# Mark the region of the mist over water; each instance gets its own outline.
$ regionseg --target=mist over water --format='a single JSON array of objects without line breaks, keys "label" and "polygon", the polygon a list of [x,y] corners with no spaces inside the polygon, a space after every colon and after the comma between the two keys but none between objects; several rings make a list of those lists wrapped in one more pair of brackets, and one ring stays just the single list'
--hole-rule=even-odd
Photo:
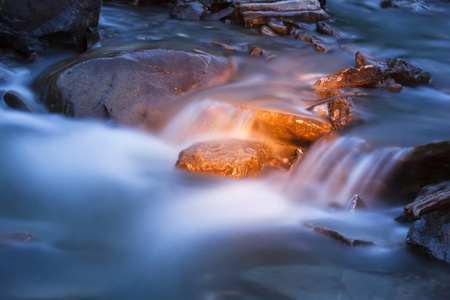
[{"label": "mist over water", "polygon": [[[335,28],[349,35],[339,43],[343,49],[369,50],[373,55],[384,58],[401,57],[430,71],[433,79],[433,87],[406,88],[398,95],[381,90],[360,90],[354,101],[367,114],[365,123],[320,140],[308,149],[302,162],[289,172],[276,171],[240,180],[186,173],[174,168],[180,151],[196,142],[219,138],[252,138],[249,128],[254,109],[267,109],[296,114],[308,114],[307,109],[322,100],[308,87],[320,77],[354,65],[354,52],[337,51],[326,54],[316,52],[307,44],[288,38],[255,35],[240,27],[216,22],[183,22],[169,18],[167,10],[150,6],[136,7],[106,1],[100,22],[101,42],[94,47],[133,47],[138,44],[183,42],[204,47],[217,38],[238,48],[250,43],[274,54],[276,58],[268,62],[237,52],[234,59],[239,71],[227,84],[186,94],[178,110],[168,112],[165,126],[159,132],[150,133],[93,120],[77,120],[47,113],[31,114],[12,111],[3,104],[0,108],[0,233],[28,232],[37,238],[32,243],[0,243],[0,298],[9,299],[233,299],[367,299],[377,296],[381,299],[401,299],[405,296],[421,299],[445,299],[450,272],[448,267],[407,251],[404,240],[409,226],[394,221],[404,208],[378,196],[384,179],[395,166],[396,162],[415,145],[450,139],[449,40],[450,24],[447,17],[450,9],[444,2],[433,4],[438,10],[418,14],[381,9],[376,1],[328,1],[327,6]],[[31,85],[36,77],[50,65],[74,54],[60,52],[38,58],[37,64],[13,66],[7,80],[0,81],[1,94],[13,88],[38,106]],[[304,225],[314,223],[334,226],[351,235],[376,241],[376,246],[349,247]],[[360,211],[340,210],[354,194],[359,194],[369,208]]]}]

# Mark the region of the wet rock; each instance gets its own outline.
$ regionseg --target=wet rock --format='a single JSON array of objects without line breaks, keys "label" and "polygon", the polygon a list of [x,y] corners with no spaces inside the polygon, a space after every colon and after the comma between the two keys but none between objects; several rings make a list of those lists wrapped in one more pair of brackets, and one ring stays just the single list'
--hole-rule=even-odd
[{"label": "wet rock", "polygon": [[[422,189],[420,195],[411,203],[405,206],[404,209],[406,217],[411,221],[417,220],[419,218],[423,215],[432,212],[438,211],[442,212],[446,211],[450,212],[450,184],[447,182],[443,184],[429,186]],[[441,186],[441,189],[438,187]]]},{"label": "wet rock", "polygon": [[450,180],[450,141],[432,143],[416,146],[406,155],[399,160],[395,171],[386,179],[386,183],[390,186],[392,191],[395,191],[400,199],[406,198],[410,199],[415,197],[422,187],[433,184]]},{"label": "wet rock", "polygon": [[15,91],[9,90],[11,91],[7,91],[4,95],[3,98],[6,104],[11,108],[22,111],[27,112],[35,112],[35,109],[32,108],[30,104],[26,101],[22,95]]},{"label": "wet rock", "polygon": [[255,56],[262,56],[263,54],[263,53],[262,49],[258,48],[259,47],[255,47],[251,50],[250,55]]},{"label": "wet rock", "polygon": [[277,20],[271,19],[268,24],[268,28],[269,26],[274,33],[281,35],[287,35],[288,33],[288,27],[282,23],[275,21]]},{"label": "wet rock", "polygon": [[357,51],[355,57],[355,65],[357,68],[368,65],[372,65],[378,67],[383,71],[387,69],[388,67],[386,60],[381,59],[373,56],[367,53]]},{"label": "wet rock", "polygon": [[342,70],[320,79],[312,86],[313,89],[317,89],[321,90],[326,89],[335,89],[343,87],[352,86],[356,86],[375,87],[382,79],[382,73],[379,67],[371,65],[367,65],[358,68],[354,68],[346,69]]},{"label": "wet rock", "polygon": [[28,232],[11,232],[9,233],[1,234],[0,237],[0,245],[23,244],[30,243],[38,240],[37,238]]},{"label": "wet rock", "polygon": [[172,17],[177,19],[194,20],[200,20],[201,17],[206,14],[207,10],[206,6],[199,2],[194,2],[178,1],[177,5],[174,8],[171,13]]},{"label": "wet rock", "polygon": [[321,52],[325,53],[329,51],[330,49],[325,45],[324,41],[320,38],[318,36],[309,34],[300,30],[297,30],[291,34],[295,39],[309,43],[315,50]]},{"label": "wet rock", "polygon": [[184,150],[180,153],[178,161],[176,163],[176,167],[184,169],[193,172],[207,173],[221,175],[236,178],[259,174],[268,162],[269,152],[270,150],[268,146],[260,142],[254,142],[238,140],[228,140],[226,141],[219,141],[199,143],[195,144],[189,148]]},{"label": "wet rock", "polygon": [[235,8],[233,7],[229,7],[219,11],[211,13],[207,13],[203,18],[204,20],[219,21],[223,20],[232,19],[235,11]]},{"label": "wet rock", "polygon": [[331,123],[321,118],[316,117],[312,115],[297,115],[265,110],[256,110],[253,122],[253,132],[264,135],[276,140],[299,146],[308,146],[322,136],[332,131],[332,127]]},{"label": "wet rock", "polygon": [[72,46],[74,45],[81,50],[86,50],[90,44],[98,40],[97,29],[102,0],[57,1],[49,0],[43,0],[38,2],[33,0],[2,0],[0,7],[0,43],[4,46],[13,48],[27,55],[35,52],[42,51],[46,40],[54,43]]},{"label": "wet rock", "polygon": [[268,23],[270,19],[274,18],[279,19],[288,19],[296,21],[304,22],[309,23],[313,23],[324,20],[329,19],[328,15],[325,11],[321,10],[315,11],[254,11],[245,11],[241,13],[242,19],[245,26],[263,25]]},{"label": "wet rock", "polygon": [[344,209],[351,211],[356,211],[354,210],[366,208],[366,204],[364,202],[358,194],[356,194],[345,204]]},{"label": "wet rock", "polygon": [[398,58],[385,60],[377,58],[365,53],[357,52],[355,58],[355,63],[356,67],[360,67],[370,65],[376,66],[380,68],[383,74],[385,80],[391,79],[395,80],[395,83],[386,83],[382,85],[396,92],[400,88],[398,84],[407,86],[428,85],[431,78],[430,73],[403,60]]},{"label": "wet rock", "polygon": [[424,215],[413,223],[407,235],[407,243],[414,248],[418,249],[430,256],[450,264],[450,211],[446,211],[444,212],[435,212]]},{"label": "wet rock", "polygon": [[279,12],[292,11],[315,11],[321,9],[319,1],[315,0],[306,0],[302,1],[288,0],[282,1],[270,1],[258,2],[260,1],[252,2],[244,2],[239,5],[239,12],[250,11],[275,11]]},{"label": "wet rock", "polygon": [[262,35],[271,36],[277,36],[277,32],[276,34],[270,27],[266,26],[262,26],[261,29],[261,33]]},{"label": "wet rock", "polygon": [[352,97],[340,97],[342,98],[337,98],[322,104],[317,105],[310,108],[316,115],[329,118],[334,130],[335,129],[339,129],[362,119],[360,117],[356,116],[357,110]]},{"label": "wet rock", "polygon": [[112,119],[119,124],[152,126],[159,119],[158,107],[176,96],[194,89],[211,86],[227,81],[233,70],[233,66],[227,59],[204,52],[197,53],[180,50],[160,49],[142,49],[118,52],[93,52],[62,63],[43,74],[37,81],[35,85],[40,93],[40,101],[44,103],[50,111],[77,117],[90,117],[106,119]]},{"label": "wet rock", "polygon": [[316,29],[319,33],[335,37],[337,38],[341,38],[341,34],[330,26],[330,25],[323,21],[320,21],[316,23]]},{"label": "wet rock", "polygon": [[383,73],[388,77],[393,78],[397,83],[408,86],[428,85],[432,75],[428,72],[405,61],[401,59],[395,59],[391,59],[387,61],[388,69]]},{"label": "wet rock", "polygon": [[377,245],[381,246],[396,245],[404,244],[404,233],[395,232],[395,231],[390,232],[384,226],[391,226],[396,223],[391,220],[381,220],[378,218],[370,218],[370,215],[361,220],[361,216],[353,212],[341,213],[336,216],[343,216],[340,218],[323,218],[306,222],[305,225],[324,235],[328,236],[342,243],[350,246],[369,245]]}]

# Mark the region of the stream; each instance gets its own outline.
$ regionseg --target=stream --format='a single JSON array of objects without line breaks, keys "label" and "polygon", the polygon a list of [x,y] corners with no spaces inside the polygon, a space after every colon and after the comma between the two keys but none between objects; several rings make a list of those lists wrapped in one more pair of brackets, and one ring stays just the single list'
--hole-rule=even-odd
[{"label": "stream", "polygon": [[[450,139],[450,2],[432,2],[431,9],[421,12],[381,8],[378,0],[328,0],[326,6],[333,27],[344,34],[337,50],[325,54],[315,51],[309,44],[286,37],[272,37],[256,34],[240,25],[209,21],[185,21],[170,19],[168,8],[148,5],[135,6],[119,1],[104,1],[99,26],[100,40],[93,48],[117,48],[145,44],[180,43],[219,52],[210,42],[215,41],[243,49],[248,45],[257,46],[276,58],[267,61],[250,56],[245,51],[224,53],[235,62],[238,70],[233,78],[220,86],[190,92],[181,97],[185,105],[175,114],[168,114],[166,125],[160,132],[152,133],[91,119],[76,119],[49,113],[38,102],[32,86],[37,76],[54,64],[77,54],[58,47],[38,57],[34,63],[9,65],[8,80],[0,80],[0,90],[15,90],[44,112],[33,114],[11,110],[2,100],[0,107],[0,235],[12,232],[29,232],[33,237],[33,242],[0,244],[0,299],[340,299],[449,299],[450,267],[409,249],[404,241],[410,225],[395,221],[407,203],[379,195],[378,190],[399,159],[417,145]],[[246,138],[248,116],[230,103],[300,113],[321,100],[310,88],[320,77],[354,66],[355,51],[366,51],[379,58],[400,57],[430,72],[432,80],[430,87],[406,87],[399,94],[380,89],[359,89],[355,102],[365,114],[365,122],[338,132],[330,138],[323,138],[313,144],[296,168],[290,171],[273,171],[258,177],[236,179],[187,173],[174,167],[180,151],[196,142],[213,137]],[[375,245],[350,246],[308,228],[309,223],[329,224],[352,235],[375,241]],[[335,206],[345,206],[355,193],[360,195],[368,208],[355,211],[337,210]],[[216,114],[209,116],[205,111],[216,106]]]}]

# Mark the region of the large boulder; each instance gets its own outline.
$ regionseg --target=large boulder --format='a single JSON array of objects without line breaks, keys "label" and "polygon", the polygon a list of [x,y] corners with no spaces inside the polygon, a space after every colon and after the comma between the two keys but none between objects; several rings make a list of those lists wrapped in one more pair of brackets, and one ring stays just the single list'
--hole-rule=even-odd
[{"label": "large boulder", "polygon": [[27,55],[42,48],[44,40],[60,44],[76,45],[80,50],[84,50],[99,37],[96,32],[98,26],[99,16],[103,0],[42,0],[38,1],[32,0],[2,0],[0,3],[0,39],[2,46],[11,47]]},{"label": "large boulder", "polygon": [[[36,85],[40,92],[40,101],[44,103],[50,111],[64,114],[75,117],[88,117],[112,119],[118,124],[138,125],[145,121],[147,125],[152,122],[149,118],[158,117],[157,107],[181,94],[194,89],[215,85],[226,81],[231,74],[233,69],[232,65],[227,59],[203,52],[196,53],[181,50],[159,49],[142,49],[117,52],[94,52],[87,55],[82,55],[77,59],[67,61],[49,70],[37,80]],[[154,116],[149,116],[153,106]]]}]

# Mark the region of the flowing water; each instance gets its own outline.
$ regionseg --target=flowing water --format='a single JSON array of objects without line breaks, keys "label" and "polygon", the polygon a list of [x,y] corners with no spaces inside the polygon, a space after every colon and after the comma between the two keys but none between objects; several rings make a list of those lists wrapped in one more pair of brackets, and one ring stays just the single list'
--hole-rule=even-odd
[{"label": "flowing water", "polygon": [[[415,145],[436,141],[450,140],[450,6],[448,2],[433,2],[425,13],[380,8],[378,0],[329,0],[327,6],[334,27],[344,34],[338,49],[326,54],[316,52],[307,44],[290,38],[261,36],[239,26],[217,22],[189,22],[170,19],[166,8],[105,2],[100,21],[101,42],[94,47],[132,47],[137,43],[184,43],[193,47],[214,47],[208,42],[217,41],[243,50],[225,54],[237,64],[238,74],[226,85],[186,94],[183,107],[167,115],[166,125],[160,132],[152,134],[93,120],[76,120],[47,113],[30,114],[9,110],[4,103],[0,106],[0,233],[29,232],[37,239],[31,242],[0,242],[0,299],[408,299],[448,299],[450,268],[411,251],[404,245],[408,226],[393,221],[402,211],[402,205],[376,193],[399,159]],[[354,101],[365,114],[366,122],[319,141],[308,150],[302,162],[291,172],[273,172],[260,177],[237,180],[188,174],[174,168],[179,152],[194,142],[221,137],[248,138],[252,110],[239,109],[237,105],[307,114],[307,109],[321,100],[308,88],[320,77],[354,65],[354,51],[367,51],[381,58],[401,57],[432,72],[432,87],[405,88],[401,93],[390,93],[380,89],[360,89]],[[15,89],[39,108],[31,87],[34,79],[50,65],[76,54],[61,49],[39,57],[34,64],[12,64],[0,76],[0,90]],[[310,222],[331,225],[359,238],[375,241],[377,246],[349,246],[322,235],[305,225]],[[345,206],[355,193],[366,201],[366,210],[336,210],[336,206]],[[276,57],[269,61],[248,56],[247,45],[257,46]]]}]

